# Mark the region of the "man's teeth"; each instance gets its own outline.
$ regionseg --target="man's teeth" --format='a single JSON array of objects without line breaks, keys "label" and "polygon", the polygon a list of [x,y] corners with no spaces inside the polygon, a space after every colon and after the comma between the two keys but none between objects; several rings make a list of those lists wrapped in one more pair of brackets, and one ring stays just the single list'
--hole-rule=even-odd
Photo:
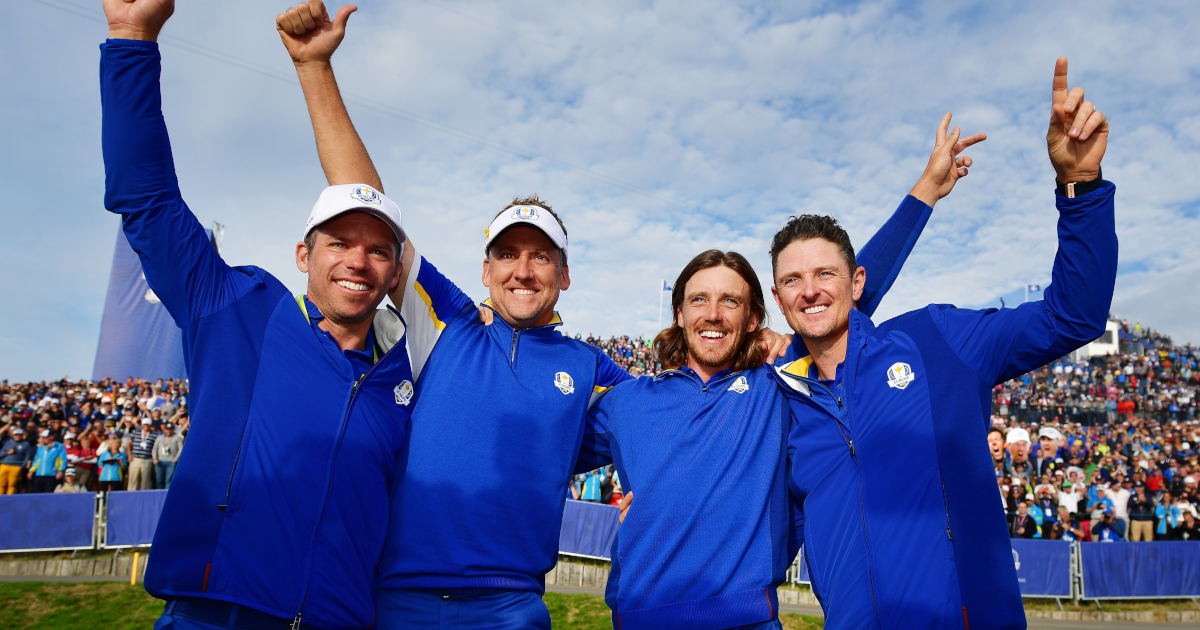
[{"label": "man's teeth", "polygon": [[821,305],[807,308],[802,311],[806,314],[814,314],[822,312],[828,309],[828,305]]},{"label": "man's teeth", "polygon": [[527,296],[534,295],[535,291],[527,289],[513,289],[513,294],[521,296]]},{"label": "man's teeth", "polygon": [[723,338],[726,336],[726,332],[708,330],[699,333],[700,336],[706,338],[711,338],[716,339]]},{"label": "man's teeth", "polygon": [[348,281],[343,280],[339,280],[335,282],[340,286],[353,290],[358,291],[365,291],[369,289],[368,285],[356,283]]}]

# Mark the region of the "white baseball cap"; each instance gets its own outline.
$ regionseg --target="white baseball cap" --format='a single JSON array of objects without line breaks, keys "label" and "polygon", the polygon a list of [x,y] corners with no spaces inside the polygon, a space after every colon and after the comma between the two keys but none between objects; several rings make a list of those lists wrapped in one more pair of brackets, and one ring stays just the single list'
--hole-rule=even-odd
[{"label": "white baseball cap", "polygon": [[152,424],[152,422],[151,418],[147,417],[143,417],[141,420],[141,424],[146,425]]},{"label": "white baseball cap", "polygon": [[345,184],[326,187],[319,197],[309,216],[304,233],[305,239],[313,229],[321,224],[345,213],[353,211],[363,211],[376,216],[391,228],[402,247],[406,240],[406,236],[402,226],[401,212],[396,204],[381,192],[365,184]]},{"label": "white baseball cap", "polygon": [[1054,440],[1062,440],[1064,435],[1056,428],[1048,426],[1043,426],[1038,432],[1039,438],[1044,437]]},{"label": "white baseball cap", "polygon": [[1028,431],[1022,428],[1013,428],[1008,431],[1006,438],[1006,444],[1012,444],[1020,441],[1031,442]]},{"label": "white baseball cap", "polygon": [[485,229],[485,242],[484,249],[486,253],[493,241],[509,228],[518,225],[527,225],[543,232],[565,255],[568,243],[566,234],[556,218],[546,209],[536,205],[518,205],[505,210],[495,217],[489,227]]}]

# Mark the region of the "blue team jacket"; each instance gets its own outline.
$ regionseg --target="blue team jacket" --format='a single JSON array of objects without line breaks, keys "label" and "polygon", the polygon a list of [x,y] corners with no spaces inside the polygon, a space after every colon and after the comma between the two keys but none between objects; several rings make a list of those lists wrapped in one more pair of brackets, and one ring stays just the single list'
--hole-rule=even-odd
[{"label": "blue team jacket", "polygon": [[368,627],[374,619],[373,579],[386,533],[388,494],[410,417],[399,393],[412,378],[401,329],[377,319],[373,334],[380,360],[362,370],[310,321],[309,302],[293,297],[277,279],[258,267],[228,267],[210,245],[203,229],[181,199],[159,95],[160,59],[156,43],[112,39],[101,47],[101,87],[107,210],[120,214],[127,239],[140,258],[147,281],[183,332],[185,359],[191,383],[191,431],[158,523],[145,582],[147,591],[159,598],[192,597],[225,600],[329,630]]},{"label": "blue team jacket", "polygon": [[[616,386],[593,406],[577,470],[586,470],[615,461],[625,491],[635,491],[636,499],[614,542],[606,599],[614,614],[614,626],[626,630],[695,630],[731,628],[771,620],[778,615],[777,589],[800,545],[795,524],[799,512],[787,489],[787,441],[791,419],[786,397],[773,378],[771,365],[744,371],[719,373],[706,382],[687,367]],[[870,314],[887,291],[933,210],[909,195],[857,258],[867,269],[868,284],[858,306]]]},{"label": "blue team jacket", "polygon": [[785,384],[794,421],[789,441],[791,490],[802,503],[804,542],[813,588],[825,611],[827,628],[1022,628],[1026,626],[1006,525],[986,441],[993,386],[1065,355],[1103,334],[1115,282],[1117,263],[1113,185],[1107,182],[1101,189],[1074,199],[1057,197],[1059,248],[1044,299],[1012,309],[970,310],[935,304],[900,316],[875,327],[867,317],[852,311],[847,356],[834,383],[818,383],[808,355],[781,368],[776,376]]},{"label": "blue team jacket", "polygon": [[408,325],[410,354],[417,374],[410,441],[404,456],[404,474],[396,477],[386,549],[380,569],[382,589],[475,587],[543,591],[545,573],[555,566],[567,487],[580,447],[588,408],[595,394],[631,377],[597,348],[559,333],[560,319],[538,328],[515,330],[497,315],[491,325],[482,325],[474,302],[423,257],[409,277],[400,311]]}]

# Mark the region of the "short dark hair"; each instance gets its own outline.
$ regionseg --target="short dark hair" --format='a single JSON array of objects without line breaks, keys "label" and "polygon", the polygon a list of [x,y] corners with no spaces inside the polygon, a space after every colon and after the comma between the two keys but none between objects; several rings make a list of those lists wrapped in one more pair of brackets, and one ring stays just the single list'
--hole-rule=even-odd
[{"label": "short dark hair", "polygon": [[770,250],[772,265],[772,275],[774,279],[779,254],[791,243],[819,238],[829,241],[839,248],[851,274],[857,269],[854,249],[847,233],[833,217],[822,215],[805,214],[798,216],[792,216],[782,229],[775,234]]},{"label": "short dark hair", "polygon": [[[565,238],[567,235],[567,230],[564,223],[551,206],[548,201],[540,199],[536,192],[526,197],[514,197],[510,203],[494,215],[493,220],[507,210],[516,206],[521,206],[530,205],[539,207],[547,211],[558,223],[563,232]],[[567,254],[565,250],[559,249],[562,266],[567,266]],[[491,243],[485,253],[490,256]]]},{"label": "short dark hair", "polygon": [[686,364],[688,352],[684,330],[678,324],[678,315],[683,306],[687,282],[699,271],[720,266],[727,267],[738,273],[750,288],[750,312],[752,317],[757,317],[758,321],[756,329],[744,339],[744,346],[735,355],[733,370],[738,371],[751,369],[764,364],[765,353],[760,342],[763,328],[766,324],[767,314],[764,295],[760,281],[747,259],[737,252],[724,252],[714,249],[699,254],[686,265],[676,280],[672,290],[672,321],[670,326],[658,333],[653,342],[654,351],[659,361],[665,369],[676,369]]}]

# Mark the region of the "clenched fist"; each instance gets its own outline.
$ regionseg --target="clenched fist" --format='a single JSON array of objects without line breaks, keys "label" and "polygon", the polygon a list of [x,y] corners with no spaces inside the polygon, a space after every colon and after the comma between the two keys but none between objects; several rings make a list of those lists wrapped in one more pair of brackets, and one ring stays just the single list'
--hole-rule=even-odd
[{"label": "clenched fist", "polygon": [[344,5],[331,20],[323,0],[313,0],[298,5],[277,16],[276,21],[277,30],[294,63],[322,62],[327,63],[344,38],[346,27],[350,14],[357,10],[356,5]]},{"label": "clenched fist", "polygon": [[109,39],[127,39],[156,41],[160,30],[173,13],[175,0],[103,0],[103,7],[109,26]]}]

